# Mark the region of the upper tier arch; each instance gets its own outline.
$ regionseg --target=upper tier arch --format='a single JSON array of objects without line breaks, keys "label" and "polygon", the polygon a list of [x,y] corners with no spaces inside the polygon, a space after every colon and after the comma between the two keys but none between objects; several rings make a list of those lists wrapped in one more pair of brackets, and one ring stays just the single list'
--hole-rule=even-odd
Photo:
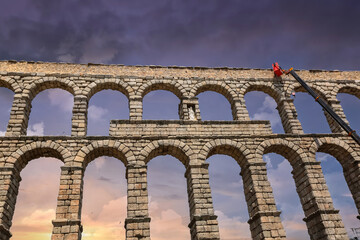
[{"label": "upper tier arch", "polygon": [[134,95],[134,91],[132,87],[127,83],[120,79],[101,79],[93,82],[88,85],[83,91],[83,95],[87,96],[88,101],[91,97],[98,92],[99,92],[103,90],[109,89],[118,91],[122,93],[129,99],[130,95]]},{"label": "upper tier arch", "polygon": [[[320,86],[316,85],[312,83],[308,83],[308,84],[313,91],[320,96],[323,100],[328,101],[331,99],[331,96],[328,95],[326,90]],[[292,92],[305,92],[307,93],[305,89],[298,83],[293,83],[295,84],[292,84],[291,88],[288,89],[291,91],[287,92],[287,96],[290,96]]]},{"label": "upper tier arch", "polygon": [[203,81],[194,85],[190,92],[190,98],[196,97],[199,94],[206,91],[213,91],[218,93],[224,96],[229,102],[231,104],[236,100],[238,100],[238,96],[236,93],[230,86],[223,82],[215,81]]},{"label": "upper tier arch", "polygon": [[356,96],[359,100],[360,98],[360,87],[355,85],[347,85],[349,86],[344,86],[338,89],[337,88],[336,95],[340,93],[345,93],[350,94]]},{"label": "upper tier arch", "polygon": [[31,101],[34,99],[37,94],[45,90],[57,88],[59,88],[67,91],[73,95],[80,95],[81,93],[80,89],[74,82],[69,80],[47,79],[46,80],[42,79],[37,79],[39,80],[36,80],[32,83],[26,86],[23,92],[29,99]]},{"label": "upper tier arch", "polygon": [[247,83],[241,88],[240,92],[240,96],[244,97],[248,92],[257,91],[263,92],[267,94],[273,98],[278,104],[280,100],[283,96],[283,92],[282,94],[278,89],[277,90],[271,82],[264,82],[260,84]]},{"label": "upper tier arch", "polygon": [[159,90],[165,90],[169,91],[173,93],[180,99],[186,98],[189,96],[188,95],[184,86],[177,81],[173,80],[159,80],[155,79],[150,81],[149,81],[144,84],[141,85],[137,91],[137,96],[142,98],[148,93],[152,91]]},{"label": "upper tier arch", "polygon": [[17,83],[15,79],[11,78],[7,78],[5,79],[0,77],[0,87],[4,87],[9,89],[13,91],[16,95],[16,93],[21,93],[22,91],[22,90],[19,84]]}]

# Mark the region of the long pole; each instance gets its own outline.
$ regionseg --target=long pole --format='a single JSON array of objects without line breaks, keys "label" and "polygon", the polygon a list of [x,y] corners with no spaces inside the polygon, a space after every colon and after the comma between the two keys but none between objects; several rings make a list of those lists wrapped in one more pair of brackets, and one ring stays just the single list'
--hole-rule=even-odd
[{"label": "long pole", "polygon": [[292,70],[289,72],[304,88],[325,110],[348,134],[350,136],[360,145],[360,138],[355,131],[356,130],[351,129],[350,126],[345,123],[332,109],[329,105],[304,82],[295,72],[296,71]]}]

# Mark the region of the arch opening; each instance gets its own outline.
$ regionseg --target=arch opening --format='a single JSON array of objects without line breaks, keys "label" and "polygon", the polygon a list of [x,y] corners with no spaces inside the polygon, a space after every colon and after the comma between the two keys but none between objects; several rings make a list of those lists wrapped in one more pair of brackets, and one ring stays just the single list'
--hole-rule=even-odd
[{"label": "arch opening", "polygon": [[10,118],[10,114],[14,98],[14,92],[9,88],[5,87],[1,87],[1,84],[0,87],[0,132],[0,136],[5,136],[5,135],[7,128],[8,123]]},{"label": "arch opening", "polygon": [[197,96],[199,100],[199,107],[202,121],[203,120],[225,120],[230,121],[234,119],[231,109],[231,104],[227,98],[223,95],[217,92],[208,90],[209,91],[204,91],[198,94]]},{"label": "arch opening", "polygon": [[[333,147],[326,147],[320,148],[316,155],[316,160],[320,162],[326,182],[334,204],[335,209],[338,209],[348,234],[351,238],[353,236],[353,232],[350,228],[355,228],[359,226],[359,221],[357,217],[359,214],[357,209],[354,203],[353,197],[346,182],[344,175],[343,169],[341,165],[346,161],[351,160],[349,154],[344,153],[344,150],[340,151],[339,146],[337,149]],[[336,156],[339,160],[334,157]]]},{"label": "arch opening", "polygon": [[[224,86],[215,84],[205,84],[196,89],[193,96],[199,96],[199,104],[201,104],[205,110],[205,114],[201,113],[201,108],[200,113],[206,118],[201,120],[236,120],[237,118],[237,110],[235,104],[235,100],[237,97],[235,93],[229,90],[228,86]],[[230,105],[231,112],[232,118],[229,116],[227,110],[225,116],[220,117],[226,119],[218,119],[220,114],[211,113],[211,109],[210,105],[216,106],[220,104],[219,108],[222,111],[225,109],[228,109],[228,105],[224,99],[225,98]],[[205,99],[203,100],[200,99],[202,97]],[[221,106],[225,108],[220,108]]]},{"label": "arch opening", "polygon": [[[13,235],[12,239],[23,240],[32,239],[47,240],[51,238],[52,231],[53,227],[52,222],[55,218],[60,179],[61,167],[63,163],[59,161],[59,157],[55,158],[43,157],[38,158],[36,155],[29,155],[31,161],[20,173],[22,180],[20,184],[13,220],[12,228],[10,229]],[[43,156],[47,154],[42,154]]]},{"label": "arch opening", "polygon": [[329,125],[324,114],[324,112],[319,104],[315,102],[313,98],[307,93],[298,92],[296,95],[294,102],[295,107],[298,114],[298,118],[303,128],[304,133],[331,133]]},{"label": "arch opening", "polygon": [[[331,133],[330,127],[326,117],[324,111],[320,105],[316,102],[314,100],[302,87],[298,87],[294,89],[296,93],[294,100],[295,107],[298,114],[298,118],[302,126],[304,133]],[[326,101],[324,95],[317,92],[320,96],[320,97]]]},{"label": "arch opening", "polygon": [[64,90],[60,89],[48,89],[43,91],[36,95],[31,104],[33,106],[31,110],[27,132],[27,136],[59,135],[71,135],[71,125],[72,112],[74,103],[74,99],[72,94]]},{"label": "arch opening", "polygon": [[357,131],[355,132],[360,132],[360,114],[357,114],[360,108],[360,90],[357,92],[350,91],[353,89],[346,91],[344,90],[337,94],[337,99],[339,100],[347,120],[349,121],[351,128],[352,128]]},{"label": "arch opening", "polygon": [[185,170],[183,165],[175,157],[167,155],[154,157],[148,164],[148,181],[149,203],[149,214],[151,218],[150,226],[152,239],[164,240],[169,239],[190,239],[190,234],[188,224],[190,223],[189,208],[187,197],[187,186],[186,179],[184,176]]},{"label": "arch opening", "polygon": [[283,155],[284,155],[288,158],[295,153],[284,154],[287,150],[276,152],[282,152],[282,155],[274,153],[274,149],[267,151],[272,153],[263,154],[263,160],[266,162],[268,179],[272,187],[277,209],[282,212],[280,216],[288,239],[310,239],[308,233],[306,225],[303,220],[304,214],[299,197],[296,191],[296,186],[293,180],[292,170],[293,169],[289,161]]},{"label": "arch opening", "polygon": [[[228,151],[224,148],[219,147],[218,150],[213,149],[206,161],[209,163],[209,179],[215,213],[218,217],[220,235],[222,239],[251,239],[251,235],[248,222],[249,216],[247,208],[247,204],[245,198],[243,182],[242,178],[239,176],[240,168],[238,163],[241,156],[235,153],[231,154],[228,147]],[[237,162],[233,160],[237,158]]]},{"label": "arch opening", "polygon": [[284,130],[278,109],[278,105],[274,98],[270,95],[264,92],[255,90],[249,90],[244,97],[246,103],[246,107],[248,111],[251,120],[269,120],[271,124],[272,129],[274,133],[284,133]]},{"label": "arch opening", "polygon": [[118,91],[112,90],[98,90],[90,99],[88,109],[88,128],[87,135],[98,135],[105,136],[109,135],[110,120],[125,119],[129,119],[129,108],[128,106],[129,102],[127,96],[123,93]]},{"label": "arch opening", "polygon": [[125,175],[126,170],[124,165],[117,159],[113,157],[101,156],[97,156],[94,160],[89,163],[84,174],[83,206],[82,209],[82,224],[84,228],[82,235],[82,239],[87,240],[98,240],[107,239],[112,240],[125,238],[125,232],[124,225],[126,216],[127,200],[127,185]]},{"label": "arch opening", "polygon": [[179,115],[178,111],[180,100],[176,95],[168,90],[155,90],[150,92],[143,97],[143,120],[168,120],[179,119]]}]

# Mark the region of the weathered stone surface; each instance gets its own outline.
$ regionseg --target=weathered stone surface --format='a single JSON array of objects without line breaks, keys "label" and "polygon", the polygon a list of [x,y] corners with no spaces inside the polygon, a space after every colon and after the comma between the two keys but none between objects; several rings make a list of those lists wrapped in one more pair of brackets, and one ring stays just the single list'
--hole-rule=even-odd
[{"label": "weathered stone surface", "polygon": [[[215,154],[227,154],[240,164],[249,216],[249,225],[253,239],[285,239],[286,236],[267,176],[266,165],[262,158],[263,154],[274,152],[283,155],[293,167],[293,174],[311,239],[348,239],[338,211],[334,207],[319,164],[315,159],[315,153],[319,151],[331,154],[342,164],[345,177],[357,207],[360,212],[360,147],[332,121],[328,119],[333,134],[304,134],[297,118],[296,110],[290,97],[292,91],[303,91],[299,84],[287,75],[283,79],[275,78],[270,70],[222,68],[203,68],[179,67],[94,65],[14,62],[2,61],[0,65],[0,86],[13,90],[15,94],[6,136],[0,138],[0,240],[11,238],[10,229],[20,182],[20,173],[30,160],[43,156],[57,158],[64,162],[61,172],[58,200],[52,240],[81,239],[81,211],[84,173],[89,162],[102,155],[116,157],[125,164],[128,186],[127,217],[125,223],[127,240],[150,239],[150,218],[148,210],[147,163],[156,156],[168,154],[178,158],[186,168],[185,177],[187,181],[190,216],[189,228],[193,240],[220,239],[217,218],[214,212],[209,181],[207,158]],[[72,121],[72,136],[25,136],[33,98],[41,91],[50,88],[63,88],[74,95],[74,105]],[[86,137],[88,101],[95,93],[104,89],[118,90],[128,96],[130,113],[129,120],[114,120],[110,123],[110,136]],[[336,96],[340,91],[360,96],[360,72],[320,71],[298,71],[299,75],[311,85],[334,109],[340,116],[345,117]],[[156,121],[142,120],[142,99],[148,92],[159,89],[168,90],[180,98],[179,121]],[[266,92],[276,100],[285,134],[273,134],[268,121],[250,121],[243,95],[253,90]],[[223,94],[230,102],[234,121],[201,121],[199,105],[196,97],[199,93],[209,90]]]}]

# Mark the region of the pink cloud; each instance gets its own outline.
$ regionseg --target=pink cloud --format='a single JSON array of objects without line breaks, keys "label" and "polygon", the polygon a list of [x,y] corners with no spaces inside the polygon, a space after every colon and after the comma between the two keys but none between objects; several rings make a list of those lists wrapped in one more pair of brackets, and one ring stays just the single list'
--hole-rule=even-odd
[{"label": "pink cloud", "polygon": [[60,167],[63,163],[59,160],[48,158],[41,158],[29,162],[28,164],[21,173],[22,180],[21,182],[14,215],[12,228],[10,230],[13,234],[13,239],[20,240],[30,240],[34,239],[45,240],[49,240],[52,230],[52,225],[51,221],[55,218],[55,212],[58,193],[59,189],[60,173]]},{"label": "pink cloud", "polygon": [[150,206],[151,226],[150,224],[151,239],[155,240],[159,240],[174,239],[174,240],[181,239],[190,239],[190,231],[185,222],[187,222],[189,216],[183,215],[184,213],[178,214],[174,209],[168,209],[161,211],[161,209],[165,209],[157,202],[151,202]]},{"label": "pink cloud", "polygon": [[246,222],[242,222],[239,217],[229,217],[222,212],[220,211],[215,211],[215,213],[218,217],[219,224],[220,238],[223,240],[249,240],[251,239],[251,235],[249,227],[249,224]]},{"label": "pink cloud", "polygon": [[108,239],[108,240],[123,239],[125,236],[124,221],[125,221],[126,213],[127,197],[126,196],[110,201],[106,204],[98,207],[101,209],[96,219],[94,219],[90,214],[92,213],[84,213],[82,217],[82,221],[84,228],[82,235],[83,240],[99,240]]}]

